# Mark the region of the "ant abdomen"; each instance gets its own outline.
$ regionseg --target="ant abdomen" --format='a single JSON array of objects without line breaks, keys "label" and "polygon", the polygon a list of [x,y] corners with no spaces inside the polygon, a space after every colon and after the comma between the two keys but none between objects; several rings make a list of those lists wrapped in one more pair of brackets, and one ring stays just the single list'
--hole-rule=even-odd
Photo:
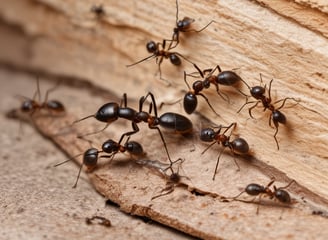
[{"label": "ant abdomen", "polygon": [[[112,122],[118,119],[118,114],[119,106],[117,103],[111,102],[109,103],[107,103],[100,107],[94,117],[99,121],[108,123],[111,122]],[[82,118],[81,120],[83,120]]]},{"label": "ant abdomen", "polygon": [[184,109],[187,114],[190,114],[194,112],[196,108],[198,103],[197,96],[194,94],[190,92],[188,92],[187,94],[186,92],[183,102]]},{"label": "ant abdomen", "polygon": [[261,193],[265,192],[265,187],[255,183],[254,183],[247,185],[247,187],[245,188],[245,192],[250,195],[255,196],[259,195]]},{"label": "ant abdomen", "polygon": [[124,146],[128,152],[130,152],[132,154],[137,155],[139,156],[144,154],[143,148],[142,148],[141,144],[135,141],[129,141],[127,142],[126,142]]},{"label": "ant abdomen", "polygon": [[287,191],[280,189],[279,189],[275,191],[275,196],[280,202],[285,203],[291,203],[291,199],[289,193]]},{"label": "ant abdomen", "polygon": [[241,138],[237,138],[235,139],[230,143],[234,153],[241,154],[247,154],[249,151],[249,146],[245,139]]},{"label": "ant abdomen", "polygon": [[282,113],[278,110],[274,110],[272,113],[272,119],[274,123],[278,122],[279,123],[285,124],[287,120],[284,114]]},{"label": "ant abdomen", "polygon": [[219,73],[216,80],[218,84],[224,85],[226,86],[230,86],[236,84],[238,82],[242,81],[241,77],[234,72],[232,71],[223,71]]},{"label": "ant abdomen", "polygon": [[175,54],[170,54],[169,56],[170,62],[174,65],[178,66],[181,65],[181,59]]},{"label": "ant abdomen", "polygon": [[189,133],[192,131],[193,127],[192,123],[189,119],[182,115],[170,112],[167,112],[160,116],[159,121],[160,126],[174,130],[175,130],[175,132],[182,134]]}]

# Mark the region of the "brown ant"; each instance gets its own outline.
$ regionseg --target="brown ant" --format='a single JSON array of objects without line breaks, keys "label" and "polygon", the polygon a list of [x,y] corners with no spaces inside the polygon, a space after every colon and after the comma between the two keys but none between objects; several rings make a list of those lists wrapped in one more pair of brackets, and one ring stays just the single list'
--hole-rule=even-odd
[{"label": "brown ant", "polygon": [[[218,64],[214,69],[206,69],[202,71],[196,64],[193,64],[196,69],[203,80],[198,80],[194,82],[191,88],[187,81],[186,76],[196,77],[191,74],[187,74],[184,71],[184,81],[190,90],[185,94],[183,103],[185,111],[189,114],[193,113],[196,108],[198,103],[197,96],[198,95],[202,96],[206,101],[209,106],[215,114],[219,116],[219,115],[214,109],[205,95],[200,92],[203,90],[209,88],[211,84],[215,85],[218,96],[219,94],[224,100],[228,99],[221,95],[219,88],[219,84],[229,86],[231,86],[243,80],[233,71],[222,71]],[[217,75],[213,74],[217,69],[220,73]]]},{"label": "brown ant", "polygon": [[[187,118],[182,115],[175,113],[169,112],[165,113],[158,117],[157,113],[157,109],[156,102],[154,96],[150,91],[146,96],[142,96],[139,101],[139,112],[131,108],[127,107],[127,98],[126,94],[123,95],[123,99],[124,107],[120,106],[114,102],[107,103],[100,107],[98,111],[94,114],[75,121],[73,124],[79,122],[88,118],[93,117],[99,121],[107,123],[105,127],[101,130],[93,133],[85,134],[85,136],[97,133],[102,131],[106,129],[110,123],[114,122],[119,118],[123,118],[131,121],[133,131],[127,132],[122,135],[122,137],[126,136],[130,136],[140,131],[139,130],[138,123],[143,122],[148,123],[148,127],[151,129],[156,129],[160,136],[171,165],[172,165],[172,161],[169,154],[166,143],[164,139],[163,135],[158,125],[162,126],[162,127],[171,129],[178,133],[182,134],[186,134],[191,132],[193,127],[191,121]],[[149,112],[143,111],[143,106],[148,97],[152,98],[149,107]],[[154,115],[151,115],[153,109],[154,111]]]},{"label": "brown ant", "polygon": [[146,45],[147,51],[152,54],[153,55],[151,55],[132,64],[125,66],[130,67],[136,65],[142,62],[152,58],[156,58],[156,64],[158,64],[158,71],[160,75],[160,80],[166,80],[162,78],[161,68],[160,67],[162,63],[164,58],[169,59],[172,64],[176,66],[180,66],[181,64],[181,58],[193,64],[192,62],[179,53],[177,52],[171,52],[165,49],[166,41],[168,41],[164,39],[162,43],[156,43],[153,41],[149,41]]},{"label": "brown ant", "polygon": [[98,223],[98,224],[102,225],[106,227],[111,227],[112,225],[111,226],[111,221],[108,219],[104,217],[95,215],[96,216],[94,216],[90,218],[87,217],[86,220],[86,224],[89,225],[93,224],[94,220],[99,220]]},{"label": "brown ant", "polygon": [[[186,176],[180,176],[179,173],[179,166],[177,172],[174,172],[172,168],[172,165],[179,161],[180,161],[180,165],[182,164],[184,160],[180,158],[173,162],[172,162],[171,166],[168,167],[164,169],[160,169],[160,173],[164,174],[166,180],[166,184],[165,188],[163,188],[159,194],[152,197],[151,200],[167,195],[168,195],[174,191],[174,188],[180,184],[182,177],[184,177]],[[172,169],[170,170],[172,171],[170,175],[167,175],[166,172],[168,169]],[[190,179],[187,177],[185,178],[187,178]]]},{"label": "brown ant", "polygon": [[[178,0],[176,0],[176,26],[173,30],[173,33],[172,38],[170,41],[169,50],[174,48],[178,45],[180,40],[179,35],[180,37],[180,32],[197,32],[197,33],[201,32],[214,22],[216,22],[213,20],[209,22],[209,23],[199,30],[191,29],[190,30],[191,25],[195,20],[191,18],[187,17],[185,17],[181,20],[178,20],[179,16]],[[175,45],[173,45],[173,42],[175,42]]]},{"label": "brown ant", "polygon": [[[112,161],[115,155],[119,152],[123,153],[127,151],[128,152],[133,156],[138,156],[136,157],[144,156],[145,154],[141,145],[141,144],[135,141],[129,141],[130,137],[128,137],[124,145],[120,145],[124,137],[124,135],[122,135],[120,141],[116,142],[111,139],[110,139],[106,141],[102,144],[102,150],[99,150],[95,148],[90,148],[83,153],[83,162],[82,163],[80,167],[76,181],[74,185],[73,184],[73,188],[76,188],[80,175],[83,165],[85,165],[89,171],[93,170],[97,165],[98,159],[101,158],[110,158],[110,161]],[[56,167],[65,163],[81,155],[82,155],[82,154],[78,154],[72,158],[58,164],[54,165],[54,167]],[[99,153],[106,153],[109,155],[103,155],[99,156]]]},{"label": "brown ant", "polygon": [[[275,182],[275,178],[266,185],[268,186],[264,186],[254,183],[252,183],[246,186],[246,187],[243,191],[233,198],[235,200],[241,195],[245,192],[249,195],[254,196],[255,196],[255,198],[250,202],[254,202],[254,201],[257,195],[258,197],[259,195],[259,203],[262,195],[263,196],[264,195],[269,196],[270,199],[275,199],[284,204],[291,204],[291,198],[288,192],[284,190],[284,189],[288,187],[293,183],[296,181],[294,180],[293,179],[290,183],[283,187],[278,188],[275,186],[273,186],[273,190],[272,191],[269,187]],[[258,214],[259,209],[259,205],[258,205],[256,214],[257,213]]]},{"label": "brown ant", "polygon": [[[264,108],[263,110],[264,112],[267,108],[270,112],[271,111],[269,119],[269,126],[272,126],[272,122],[273,122],[275,129],[274,137],[277,147],[278,151],[279,149],[279,145],[278,141],[276,137],[277,133],[278,133],[279,123],[284,124],[286,124],[287,119],[285,115],[280,111],[279,111],[285,104],[287,100],[292,100],[296,102],[300,101],[295,99],[296,98],[288,97],[284,98],[276,101],[272,103],[271,92],[271,87],[273,80],[274,79],[272,79],[269,84],[268,92],[268,96],[265,95],[266,90],[266,85],[262,86],[257,86],[251,87],[244,81],[245,85],[249,88],[251,96],[257,100],[255,101],[248,101],[248,95],[244,94],[242,94],[246,96],[246,100],[245,104],[237,111],[240,112],[246,104],[256,103],[251,107],[249,109],[249,114],[251,118],[253,118],[252,114],[252,110],[261,102]],[[278,107],[275,107],[274,105],[281,102],[283,103]],[[260,74],[261,83],[262,81],[262,75]]]},{"label": "brown ant", "polygon": [[[227,146],[230,149],[233,154],[237,154],[242,155],[247,154],[249,151],[249,146],[247,142],[242,138],[237,138],[231,141],[230,140],[230,136],[231,138],[232,130],[229,136],[225,135],[225,134],[231,127],[235,128],[236,127],[236,123],[232,123],[227,127],[219,126],[217,131],[216,131],[212,128],[206,128],[202,129],[200,135],[200,139],[205,142],[213,142],[201,153],[203,154],[212,146],[216,143],[221,144],[223,147],[219,154],[216,165],[212,180],[214,181],[218,167],[219,161],[221,155]],[[238,164],[234,158],[234,161],[237,167],[239,172],[240,168]],[[225,129],[221,134],[221,129],[225,128]]]},{"label": "brown ant", "polygon": [[[43,102],[41,102],[41,95],[40,90],[39,79],[37,76],[37,89],[35,93],[34,94],[32,99],[26,98],[23,102],[20,108],[23,113],[27,113],[31,115],[31,116],[36,112],[42,110],[40,109],[44,109],[52,113],[57,113],[57,114],[65,112],[65,108],[63,104],[60,102],[56,100],[48,100],[49,93],[54,90],[58,87],[58,84],[52,88],[51,88],[46,91],[45,98]],[[35,99],[38,97],[38,100]]]}]

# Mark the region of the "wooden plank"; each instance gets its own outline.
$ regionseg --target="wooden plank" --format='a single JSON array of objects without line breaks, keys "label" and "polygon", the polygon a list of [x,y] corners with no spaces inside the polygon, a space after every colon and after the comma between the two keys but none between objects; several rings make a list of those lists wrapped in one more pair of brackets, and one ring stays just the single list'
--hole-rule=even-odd
[{"label": "wooden plank", "polygon": [[[273,175],[284,185],[292,178],[298,182],[296,189],[291,186],[291,191],[300,199],[304,197],[315,205],[319,204],[325,211],[328,195],[327,179],[328,173],[327,139],[328,121],[326,114],[327,84],[328,76],[326,72],[328,55],[327,30],[324,24],[327,17],[324,7],[314,11],[305,5],[289,4],[285,1],[275,1],[274,5],[264,1],[260,2],[270,5],[262,6],[253,1],[208,1],[205,7],[201,2],[191,2],[181,1],[179,7],[179,17],[188,16],[196,19],[194,25],[197,30],[212,20],[217,21],[199,34],[187,34],[182,36],[180,45],[174,49],[203,68],[210,68],[219,64],[223,70],[238,68],[237,73],[252,86],[259,84],[260,72],[266,85],[273,77],[272,94],[274,99],[293,97],[302,101],[297,105],[288,104],[283,110],[289,122],[286,126],[279,126],[278,140],[281,148],[277,151],[273,137],[274,131],[268,125],[269,113],[263,113],[260,108],[254,110],[255,119],[249,118],[247,109],[237,113],[244,101],[244,96],[232,95],[230,103],[222,101],[212,88],[205,92],[221,118],[216,117],[206,104],[200,101],[198,111],[214,123],[227,125],[234,121],[238,123],[237,134],[247,139],[254,154],[254,160],[252,164],[241,162],[241,171],[236,174],[233,161],[228,155],[221,159],[218,179],[213,183],[210,177],[217,157],[218,149],[213,148],[202,155],[200,154],[207,144],[196,143],[196,150],[190,154],[188,148],[179,153],[189,160],[183,164],[183,168],[194,185],[205,192],[214,192],[220,195],[232,196],[239,189],[254,181],[266,184]],[[1,49],[0,59],[2,63],[22,68],[48,72],[52,74],[90,80],[97,85],[114,92],[119,96],[126,92],[133,98],[137,99],[151,89],[159,101],[173,101],[182,97],[181,90],[187,89],[183,81],[183,71],[192,72],[194,68],[185,61],[179,71],[165,60],[162,65],[163,76],[172,82],[170,86],[154,77],[157,67],[153,61],[147,61],[131,68],[124,66],[148,56],[144,44],[151,39],[158,41],[171,36],[175,20],[175,5],[174,1],[164,5],[157,1],[146,1],[102,2],[107,15],[99,19],[90,12],[91,2],[77,3],[73,1],[29,1],[1,2],[2,28],[2,43],[13,42],[15,49],[7,48]],[[162,111],[176,111],[183,112],[183,108],[178,104],[165,107]],[[302,6],[302,14],[310,14],[316,18],[301,17],[293,6]],[[97,187],[108,194],[95,176]],[[192,116],[198,130],[200,118]],[[174,144],[169,144],[170,151],[174,152]],[[231,179],[230,185],[220,179]],[[105,186],[114,184],[102,182]]]}]

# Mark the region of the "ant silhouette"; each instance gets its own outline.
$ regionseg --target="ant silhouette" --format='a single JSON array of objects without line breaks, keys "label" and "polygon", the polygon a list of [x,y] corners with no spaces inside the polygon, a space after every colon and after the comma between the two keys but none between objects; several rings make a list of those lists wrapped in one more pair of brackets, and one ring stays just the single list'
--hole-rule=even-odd
[{"label": "ant silhouette", "polygon": [[[279,123],[282,124],[286,124],[287,120],[286,116],[280,111],[279,110],[283,108],[287,100],[292,100],[298,103],[300,101],[296,99],[291,97],[287,97],[276,101],[272,103],[271,92],[271,87],[273,80],[273,79],[270,80],[268,91],[268,96],[265,95],[267,89],[265,84],[263,88],[262,86],[257,86],[251,87],[244,81],[245,85],[249,88],[251,96],[257,100],[255,101],[248,101],[249,96],[241,92],[245,97],[246,95],[246,101],[244,105],[237,111],[238,113],[248,104],[255,103],[253,106],[248,109],[250,117],[253,118],[252,114],[252,110],[261,102],[264,108],[263,110],[264,112],[267,108],[270,112],[271,111],[269,119],[269,126],[272,127],[272,121],[275,128],[274,138],[277,146],[278,151],[279,149],[279,144],[277,139],[276,136],[278,132],[279,128]],[[281,102],[282,102],[280,106],[279,107],[275,107],[274,105]],[[260,79],[262,84],[262,76],[260,73]]]},{"label": "ant silhouette", "polygon": [[[43,102],[41,102],[41,94],[39,82],[39,77],[37,77],[37,89],[35,93],[34,94],[32,99],[24,97],[25,99],[22,104],[20,108],[23,113],[27,113],[31,115],[30,116],[34,115],[34,113],[41,110],[42,109],[44,109],[50,112],[51,114],[56,113],[56,114],[65,112],[65,108],[63,104],[60,102],[56,100],[48,100],[49,93],[53,91],[57,88],[59,83],[57,83],[54,87],[47,90],[45,96],[45,98]],[[38,97],[38,100],[35,99]]]},{"label": "ant silhouette", "polygon": [[156,59],[156,63],[158,66],[158,71],[160,75],[160,79],[163,80],[167,81],[166,79],[162,78],[161,65],[164,59],[169,59],[172,64],[176,66],[180,66],[182,62],[180,58],[181,58],[190,63],[193,64],[192,62],[179,53],[177,52],[169,52],[171,51],[165,49],[167,39],[162,41],[164,42],[160,43],[156,43],[153,41],[149,41],[146,45],[147,51],[152,54],[153,55],[151,55],[132,64],[128,65],[126,65],[126,67],[130,67],[138,64],[149,59],[154,58]]},{"label": "ant silhouette", "polygon": [[[236,196],[232,198],[235,200],[239,200],[237,198],[246,192],[249,195],[254,196],[256,197],[250,202],[254,202],[255,198],[259,196],[259,204],[262,196],[267,196],[271,199],[275,199],[284,204],[291,204],[291,198],[288,192],[284,190],[284,189],[288,188],[291,184],[295,182],[295,180],[293,180],[285,186],[283,187],[278,188],[275,186],[273,186],[273,190],[270,189],[270,186],[275,182],[275,178],[266,185],[268,186],[264,186],[254,183],[247,185],[245,189]],[[257,213],[258,215],[259,209],[259,205],[258,205],[256,214]],[[238,201],[242,201],[244,200],[240,200]]]},{"label": "ant silhouette", "polygon": [[[206,25],[202,28],[198,30],[193,29],[189,29],[191,28],[191,24],[196,20],[193,19],[188,17],[184,17],[182,20],[178,20],[179,16],[179,11],[178,0],[176,0],[176,25],[173,30],[173,34],[171,40],[169,40],[170,42],[170,46],[169,44],[168,50],[170,50],[174,48],[179,44],[180,40],[180,33],[183,32],[194,32],[198,33],[203,31],[204,30],[211,24],[216,21],[213,20],[211,21]],[[175,45],[172,44],[175,43]]]},{"label": "ant silhouette", "polygon": [[99,5],[93,5],[90,9],[91,12],[95,14],[98,18],[101,18],[105,16],[106,14],[106,12],[103,5],[101,4]]},{"label": "ant silhouette", "polygon": [[[203,80],[198,80],[194,82],[191,88],[187,81],[187,76],[196,77],[192,74],[187,74],[184,71],[184,82],[190,90],[185,94],[183,104],[184,102],[184,108],[186,113],[190,114],[194,112],[196,108],[198,103],[197,96],[198,94],[204,98],[211,109],[217,116],[220,116],[214,109],[205,95],[200,92],[203,90],[208,89],[212,83],[216,88],[217,93],[221,98],[225,100],[230,99],[226,96],[224,97],[219,90],[219,84],[227,86],[231,86],[234,85],[242,80],[239,75],[232,71],[222,71],[218,64],[214,69],[206,69],[202,71],[196,64],[193,64],[196,69]],[[218,69],[219,74],[215,76],[214,72]]]},{"label": "ant silhouette", "polygon": [[[211,147],[216,143],[220,144],[224,147],[223,148],[220,152],[218,157],[214,173],[212,179],[214,182],[217,171],[220,157],[227,146],[230,149],[233,154],[244,155],[248,153],[249,151],[249,146],[247,142],[242,138],[237,138],[231,141],[230,140],[231,135],[237,124],[238,123],[232,123],[227,127],[219,126],[217,131],[216,131],[212,128],[206,128],[202,129],[200,135],[200,139],[205,142],[213,142],[200,154],[203,154]],[[229,136],[225,135],[225,133],[231,128],[233,128]],[[237,167],[239,172],[240,168],[238,164],[234,158],[234,161]],[[225,127],[225,129],[221,134],[221,130],[224,129]]]},{"label": "ant silhouette", "polygon": [[[80,175],[83,166],[87,167],[88,171],[92,171],[96,166],[99,158],[110,158],[109,162],[111,162],[116,154],[119,152],[123,153],[127,151],[132,156],[138,157],[146,155],[145,154],[141,145],[141,144],[135,141],[129,141],[130,137],[128,137],[123,146],[121,143],[123,141],[124,135],[122,135],[118,143],[114,140],[110,139],[106,141],[102,144],[102,150],[98,150],[97,148],[90,148],[83,153],[83,157],[83,161],[80,167],[76,181],[72,188],[76,188]],[[81,153],[71,158],[53,166],[55,167],[59,166],[73,159],[82,155]],[[109,155],[103,155],[99,156],[99,153],[106,153]]]},{"label": "ant silhouette", "polygon": [[[168,167],[164,169],[158,168],[160,169],[158,169],[161,174],[163,174],[166,180],[166,184],[165,188],[162,189],[159,194],[152,197],[151,200],[167,195],[168,195],[174,191],[175,187],[180,184],[184,185],[181,183],[181,179],[184,177],[188,179],[190,179],[188,177],[179,175],[179,168],[181,165],[184,161],[184,160],[180,158],[173,162],[172,161],[172,165]],[[178,163],[176,162],[180,161],[179,167],[178,166],[177,172],[172,171],[173,170],[172,167],[173,164]],[[171,173],[170,175],[166,174],[167,169],[171,169]],[[158,167],[158,164],[155,165],[151,167],[154,168]]]},{"label": "ant silhouette", "polygon": [[[169,112],[165,113],[158,117],[157,112],[157,107],[154,95],[150,91],[146,96],[142,96],[139,101],[139,112],[131,108],[127,107],[127,98],[126,94],[123,95],[123,99],[120,106],[114,102],[107,103],[100,107],[96,113],[75,121],[72,123],[74,124],[88,118],[93,117],[100,121],[107,123],[105,127],[99,131],[83,135],[78,137],[82,137],[100,132],[106,129],[109,125],[111,123],[115,121],[119,118],[123,118],[131,121],[133,130],[125,133],[121,136],[130,136],[140,131],[139,130],[138,123],[143,122],[148,123],[148,127],[151,129],[156,129],[160,136],[164,146],[166,153],[172,166],[172,161],[170,157],[164,137],[158,125],[162,126],[162,127],[174,130],[176,133],[185,134],[192,132],[193,127],[192,123],[189,119],[182,115],[175,113]],[[151,101],[148,112],[143,111],[143,107],[148,97],[150,97]],[[154,111],[154,115],[151,115],[153,109]],[[124,107],[122,107],[122,102],[124,103]]]}]

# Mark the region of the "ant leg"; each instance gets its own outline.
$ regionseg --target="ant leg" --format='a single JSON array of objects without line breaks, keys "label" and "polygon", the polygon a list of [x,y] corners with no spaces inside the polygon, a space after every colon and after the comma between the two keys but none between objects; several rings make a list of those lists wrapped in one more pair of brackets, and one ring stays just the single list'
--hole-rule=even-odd
[{"label": "ant leg", "polygon": [[252,109],[253,109],[257,106],[260,101],[257,101],[256,104],[255,104],[250,108],[249,109],[249,114],[251,118],[255,118],[252,116],[252,111],[251,113]]},{"label": "ant leg", "polygon": [[108,127],[110,123],[107,123],[104,128],[103,128],[100,130],[93,132],[82,135],[78,135],[77,138],[81,138],[82,139],[86,136],[88,136],[96,134],[102,132]]},{"label": "ant leg", "polygon": [[127,105],[127,95],[128,94],[124,93],[121,100],[120,105],[121,108],[123,104],[123,108],[124,106],[126,109]]},{"label": "ant leg", "polygon": [[250,96],[248,96],[240,91],[238,91],[246,97],[246,101],[240,108],[237,112],[238,113],[248,104],[254,103],[258,101],[252,101],[248,102],[248,97]]},{"label": "ant leg", "polygon": [[269,84],[268,95],[269,93],[269,99],[271,99],[271,87],[273,80],[272,78]]},{"label": "ant leg", "polygon": [[[144,103],[148,97],[149,95],[151,98],[151,105],[154,105],[154,114],[157,119],[157,110],[156,101],[154,95],[150,92],[149,91],[146,95],[146,96],[141,97],[139,101],[139,112],[141,112],[143,107]],[[150,106],[149,113],[150,115],[152,110],[152,109]]]},{"label": "ant leg", "polygon": [[282,104],[275,110],[278,110],[282,108],[285,104],[286,101],[288,100],[292,100],[296,102],[297,105],[299,102],[300,101],[296,99],[291,97],[286,97],[288,98],[281,99],[275,102],[274,103],[274,104],[278,103],[282,101]]},{"label": "ant leg", "polygon": [[279,144],[277,139],[276,136],[278,132],[278,125],[279,127],[278,123],[274,122],[274,123],[276,130],[274,134],[274,138],[277,146],[278,151],[279,149]]},{"label": "ant leg", "polygon": [[198,30],[192,29],[184,31],[182,32],[197,32],[198,33],[203,31],[204,30],[210,25],[214,22],[216,23],[216,21],[215,20],[211,20],[210,22],[200,29]]},{"label": "ant leg", "polygon": [[153,200],[159,197],[163,196],[168,195],[174,191],[174,184],[169,184],[168,186],[161,190],[161,193],[151,198],[151,200]]},{"label": "ant leg", "polygon": [[49,93],[53,91],[57,88],[58,88],[58,87],[60,83],[60,81],[57,81],[56,85],[46,91],[44,102],[45,104],[48,100]]},{"label": "ant leg", "polygon": [[214,182],[215,178],[217,171],[219,163],[219,160],[225,148],[223,148],[220,153],[218,157],[215,169],[212,179]]},{"label": "ant leg", "polygon": [[216,143],[218,142],[214,141],[204,149],[201,154],[203,154],[211,147]]},{"label": "ant leg", "polygon": [[157,55],[153,54],[136,62],[128,65],[125,66],[127,67],[131,67],[145,61],[152,58],[157,57],[155,56]]},{"label": "ant leg", "polygon": [[233,129],[230,134],[229,137],[231,136],[232,132],[236,127],[237,123],[235,122],[233,123],[232,123],[227,127],[222,127],[221,125],[221,128],[226,128],[226,130],[221,134],[225,134],[233,125]]},{"label": "ant leg", "polygon": [[80,176],[83,165],[83,163],[82,163],[79,170],[75,184],[71,187],[74,188],[78,187],[77,186],[78,181]]},{"label": "ant leg", "polygon": [[36,79],[37,83],[36,81],[37,87],[37,89],[33,96],[32,100],[36,101],[35,100],[35,99],[38,95],[38,102],[41,102],[41,98],[40,87],[39,80],[39,76],[37,76],[37,81]]},{"label": "ant leg", "polygon": [[208,105],[215,114],[219,117],[220,117],[220,114],[218,114],[210,103],[208,99],[204,94],[200,93],[197,94],[201,96],[206,100],[206,101]]},{"label": "ant leg", "polygon": [[187,86],[190,91],[191,89],[191,88],[187,81],[187,75],[185,71],[184,72],[184,81]]},{"label": "ant leg", "polygon": [[222,93],[220,92],[218,84],[215,84],[216,89],[217,93],[224,101],[228,101],[228,103],[230,103],[230,99],[228,95],[224,93],[220,94]]},{"label": "ant leg", "polygon": [[[193,65],[196,69],[202,78],[204,78],[203,70],[202,72],[201,70],[194,62]],[[204,71],[205,71],[205,70],[204,69]]]}]

